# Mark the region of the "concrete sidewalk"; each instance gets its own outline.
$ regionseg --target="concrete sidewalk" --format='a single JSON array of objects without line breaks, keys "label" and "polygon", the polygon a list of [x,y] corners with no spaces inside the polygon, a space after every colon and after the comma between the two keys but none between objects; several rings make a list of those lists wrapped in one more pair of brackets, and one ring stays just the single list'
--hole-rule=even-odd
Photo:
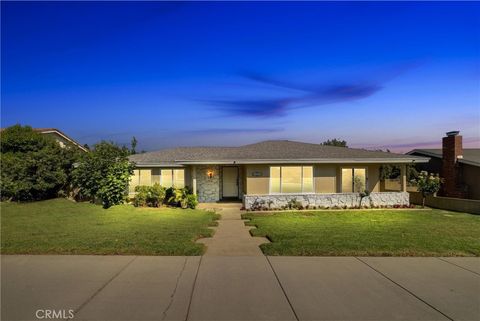
[{"label": "concrete sidewalk", "polygon": [[480,320],[480,258],[395,258],[317,257],[207,256],[201,257],[72,256],[2,256],[2,312],[2,320],[38,320],[35,315],[37,310],[74,310],[74,320],[329,320]]}]

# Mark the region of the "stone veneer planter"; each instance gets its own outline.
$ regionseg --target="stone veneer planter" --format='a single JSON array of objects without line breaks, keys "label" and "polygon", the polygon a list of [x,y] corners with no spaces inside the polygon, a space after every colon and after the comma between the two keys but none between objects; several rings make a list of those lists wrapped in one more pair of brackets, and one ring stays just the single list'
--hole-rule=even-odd
[{"label": "stone veneer planter", "polygon": [[[288,194],[266,195],[244,195],[244,204],[246,209],[250,209],[256,203],[262,203],[266,208],[275,209],[280,209],[288,204],[289,201],[294,200],[301,203],[303,207],[309,206],[310,207],[325,208],[325,209],[338,207],[343,208],[351,208],[359,206],[361,197],[358,193],[335,193],[333,194]],[[396,206],[400,206],[409,205],[409,196],[408,192],[377,192],[363,198],[361,201],[361,207]]]}]

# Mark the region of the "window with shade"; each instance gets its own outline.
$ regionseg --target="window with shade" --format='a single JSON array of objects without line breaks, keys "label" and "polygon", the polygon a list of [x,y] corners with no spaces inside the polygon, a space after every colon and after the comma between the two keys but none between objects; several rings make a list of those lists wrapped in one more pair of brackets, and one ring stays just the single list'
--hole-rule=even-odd
[{"label": "window with shade", "polygon": [[367,181],[366,168],[342,168],[342,192],[346,193],[353,192],[357,193],[364,192],[367,188]]},{"label": "window with shade", "polygon": [[281,193],[314,193],[313,180],[313,166],[272,166],[270,169],[270,194]]},{"label": "window with shade", "polygon": [[184,169],[162,169],[161,171],[160,180],[160,184],[164,187],[172,187],[181,188],[185,187],[185,173]]},{"label": "window with shade", "polygon": [[135,189],[136,186],[143,185],[151,185],[152,181],[153,174],[151,169],[135,169],[133,174],[130,178],[129,187],[129,191],[130,193],[134,193]]}]

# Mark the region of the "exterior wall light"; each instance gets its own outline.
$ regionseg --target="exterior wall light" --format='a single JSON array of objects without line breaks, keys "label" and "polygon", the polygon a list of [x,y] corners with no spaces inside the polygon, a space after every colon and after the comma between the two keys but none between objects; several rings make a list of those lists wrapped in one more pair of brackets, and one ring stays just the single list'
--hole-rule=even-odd
[{"label": "exterior wall light", "polygon": [[213,178],[213,171],[212,170],[208,170],[207,173],[207,175],[209,179]]}]

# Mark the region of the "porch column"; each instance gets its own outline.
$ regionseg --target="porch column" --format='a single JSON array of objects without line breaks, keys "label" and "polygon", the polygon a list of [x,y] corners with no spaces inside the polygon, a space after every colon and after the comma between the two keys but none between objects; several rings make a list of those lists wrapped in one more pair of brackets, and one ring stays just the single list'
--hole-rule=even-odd
[{"label": "porch column", "polygon": [[401,190],[402,192],[406,192],[407,190],[407,181],[406,168],[406,164],[403,164],[400,166],[401,170],[401,178],[400,176],[401,182]]},{"label": "porch column", "polygon": [[192,166],[192,190],[193,194],[197,195],[197,185],[196,170],[196,166]]}]

